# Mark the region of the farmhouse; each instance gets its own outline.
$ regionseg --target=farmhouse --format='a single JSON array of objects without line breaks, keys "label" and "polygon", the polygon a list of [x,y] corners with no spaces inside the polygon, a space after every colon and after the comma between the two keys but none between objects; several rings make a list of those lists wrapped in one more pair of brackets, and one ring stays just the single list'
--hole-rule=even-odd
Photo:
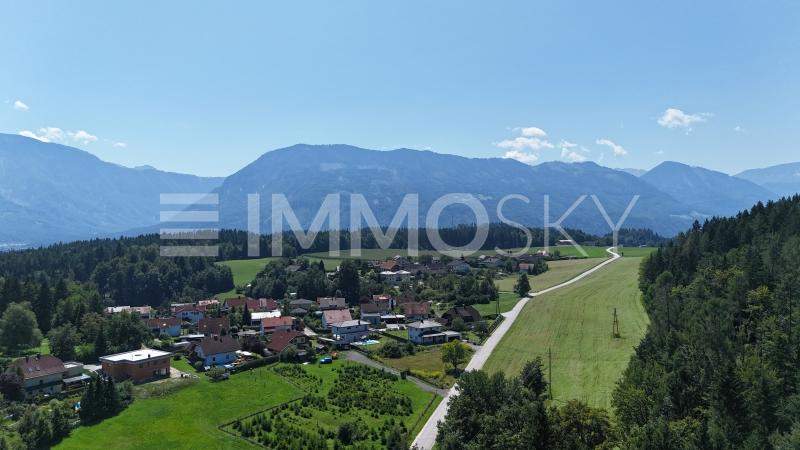
[{"label": "farmhouse", "polygon": [[153,318],[144,320],[146,325],[151,332],[158,336],[165,335],[173,337],[181,336],[181,328],[180,319],[173,317],[169,317],[167,318]]},{"label": "farmhouse", "polygon": [[326,310],[347,309],[347,304],[345,298],[331,297],[320,297],[316,299],[320,310]]},{"label": "farmhouse", "polygon": [[63,384],[62,380],[67,376],[67,369],[64,364],[59,358],[49,355],[36,355],[16,359],[10,364],[9,368],[14,369],[18,369],[22,372],[24,392],[26,399],[37,395],[56,394],[62,391]]},{"label": "farmhouse", "polygon": [[205,338],[195,345],[194,352],[198,359],[202,360],[205,367],[228,364],[236,360],[236,351],[241,349],[239,343],[233,338],[229,336],[224,336],[212,335]]},{"label": "farmhouse", "polygon": [[451,325],[456,318],[461,318],[465,324],[472,324],[480,322],[482,318],[479,312],[473,307],[469,305],[464,306],[456,306],[443,313],[441,317],[447,325]]},{"label": "farmhouse", "polygon": [[214,334],[223,334],[224,329],[226,333],[230,328],[229,318],[227,316],[223,317],[205,317],[199,320],[198,323],[197,332],[207,335]]},{"label": "farmhouse", "polygon": [[140,382],[156,378],[169,376],[170,368],[171,353],[153,349],[141,349],[132,351],[114,354],[100,357],[103,372],[110,376],[116,381],[126,380],[130,379],[134,382]]},{"label": "farmhouse", "polygon": [[345,345],[365,339],[368,335],[368,322],[360,320],[348,320],[343,322],[333,323],[331,326],[332,337],[337,345]]},{"label": "farmhouse", "polygon": [[422,321],[430,317],[430,303],[426,302],[408,302],[401,305],[401,309],[403,313],[409,320],[416,321]]},{"label": "farmhouse", "polygon": [[321,319],[323,329],[329,329],[332,324],[342,322],[353,320],[350,311],[347,309],[338,309],[334,310],[324,310]]},{"label": "farmhouse", "polygon": [[409,340],[413,343],[419,345],[423,345],[442,344],[454,339],[461,339],[460,333],[452,331],[444,331],[442,323],[426,320],[419,322],[415,322],[407,325]]}]

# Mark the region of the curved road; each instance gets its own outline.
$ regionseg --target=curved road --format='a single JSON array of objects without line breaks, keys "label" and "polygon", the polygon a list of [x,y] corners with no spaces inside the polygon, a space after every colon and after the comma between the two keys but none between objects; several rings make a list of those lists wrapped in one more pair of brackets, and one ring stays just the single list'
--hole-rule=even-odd
[{"label": "curved road", "polygon": [[[480,370],[494,349],[511,326],[524,306],[530,299],[568,286],[590,275],[603,267],[616,261],[621,256],[611,248],[605,249],[612,257],[592,268],[565,282],[532,294],[528,297],[522,298],[509,312],[503,313],[504,320],[477,351],[473,355],[465,370]],[[412,443],[412,448],[417,448],[421,450],[431,450],[434,446],[438,428],[438,423],[445,419],[450,398],[457,394],[455,386],[448,390],[444,398],[439,404]]]}]

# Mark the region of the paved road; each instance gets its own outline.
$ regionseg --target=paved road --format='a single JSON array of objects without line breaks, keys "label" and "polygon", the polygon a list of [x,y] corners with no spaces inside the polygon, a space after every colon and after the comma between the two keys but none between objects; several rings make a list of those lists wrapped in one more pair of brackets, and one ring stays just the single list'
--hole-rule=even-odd
[{"label": "paved road", "polygon": [[[480,370],[496,346],[511,326],[526,303],[532,298],[566,287],[590,275],[605,266],[619,259],[620,255],[613,251],[613,248],[608,248],[607,251],[612,257],[575,277],[561,284],[533,293],[528,297],[523,298],[508,312],[503,314],[504,320],[472,357],[465,370]],[[450,389],[414,440],[412,445],[421,450],[429,450],[433,448],[438,430],[438,423],[445,418],[451,397],[457,394],[456,386]]]},{"label": "paved road", "polygon": [[[385,370],[399,376],[401,371],[383,364],[368,357],[361,353],[352,350],[347,352],[347,359],[353,361],[357,362],[376,368]],[[437,394],[444,397],[448,392],[446,389],[442,389],[428,383],[413,376],[407,375],[407,379],[415,383],[419,387],[425,391]]]}]

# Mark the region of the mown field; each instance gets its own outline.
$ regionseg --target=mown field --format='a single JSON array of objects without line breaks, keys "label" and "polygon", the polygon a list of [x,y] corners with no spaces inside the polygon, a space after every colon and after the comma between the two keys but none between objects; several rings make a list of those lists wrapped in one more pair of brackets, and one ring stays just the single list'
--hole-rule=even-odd
[{"label": "mown field", "polygon": [[642,257],[647,256],[657,250],[657,247],[625,247],[620,249],[621,255],[625,257]]},{"label": "mown field", "polygon": [[[252,449],[252,445],[242,439],[220,431],[217,427],[234,420],[301,397],[305,394],[301,385],[276,373],[272,367],[264,367],[232,375],[229,380],[215,383],[202,374],[194,384],[162,397],[137,399],[123,412],[96,425],[78,428],[55,448],[62,449],[84,449],[93,448],[126,449]],[[424,410],[434,395],[421,390],[410,381],[400,380],[392,384],[394,389],[410,398],[414,413],[406,418],[409,429],[419,422],[424,422],[433,409]],[[326,388],[332,384],[338,368],[343,364],[356,364],[338,361],[331,365],[308,365],[303,367],[321,379]],[[330,418],[323,413],[318,415],[317,420],[330,422],[330,426],[349,420],[365,420],[348,414]],[[189,366],[181,361],[176,364],[183,370],[190,371]]]},{"label": "mown field", "polygon": [[[256,276],[265,266],[269,262],[279,258],[273,257],[267,257],[265,258],[252,259],[232,260],[223,261],[218,264],[226,265],[231,269],[235,286],[241,286],[251,282]],[[231,290],[217,295],[220,298],[226,298],[236,296],[235,288]]]},{"label": "mown field", "polygon": [[[591,258],[587,259],[582,259],[551,261],[547,262],[549,270],[541,274],[529,277],[529,281],[534,291],[539,291],[554,286],[570,279],[603,262],[607,258]],[[518,277],[517,273],[507,277],[497,280],[498,289],[502,292],[512,292]]]},{"label": "mown field", "polygon": [[[559,402],[574,399],[583,400],[591,405],[609,408],[611,394],[634,349],[643,336],[649,321],[641,303],[637,280],[641,258],[622,258],[573,285],[533,299],[527,304],[483,367],[490,372],[501,371],[515,376],[526,362],[538,356],[542,357],[546,367],[548,362],[548,348],[552,349],[553,396]],[[611,338],[613,308],[617,308],[621,339]]]}]

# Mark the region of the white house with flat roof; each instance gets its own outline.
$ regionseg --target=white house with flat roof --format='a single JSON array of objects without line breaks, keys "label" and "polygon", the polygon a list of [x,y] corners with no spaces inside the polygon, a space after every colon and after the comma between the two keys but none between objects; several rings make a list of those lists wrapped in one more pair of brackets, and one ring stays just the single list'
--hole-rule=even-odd
[{"label": "white house with flat roof", "polygon": [[443,325],[437,322],[428,320],[414,322],[407,325],[409,339],[413,344],[423,345],[442,344],[454,339],[461,339],[460,333],[452,331],[445,331]]},{"label": "white house with flat roof", "polygon": [[350,320],[331,324],[331,331],[333,340],[340,345],[344,345],[365,339],[369,333],[368,329],[369,323],[361,320]]}]

